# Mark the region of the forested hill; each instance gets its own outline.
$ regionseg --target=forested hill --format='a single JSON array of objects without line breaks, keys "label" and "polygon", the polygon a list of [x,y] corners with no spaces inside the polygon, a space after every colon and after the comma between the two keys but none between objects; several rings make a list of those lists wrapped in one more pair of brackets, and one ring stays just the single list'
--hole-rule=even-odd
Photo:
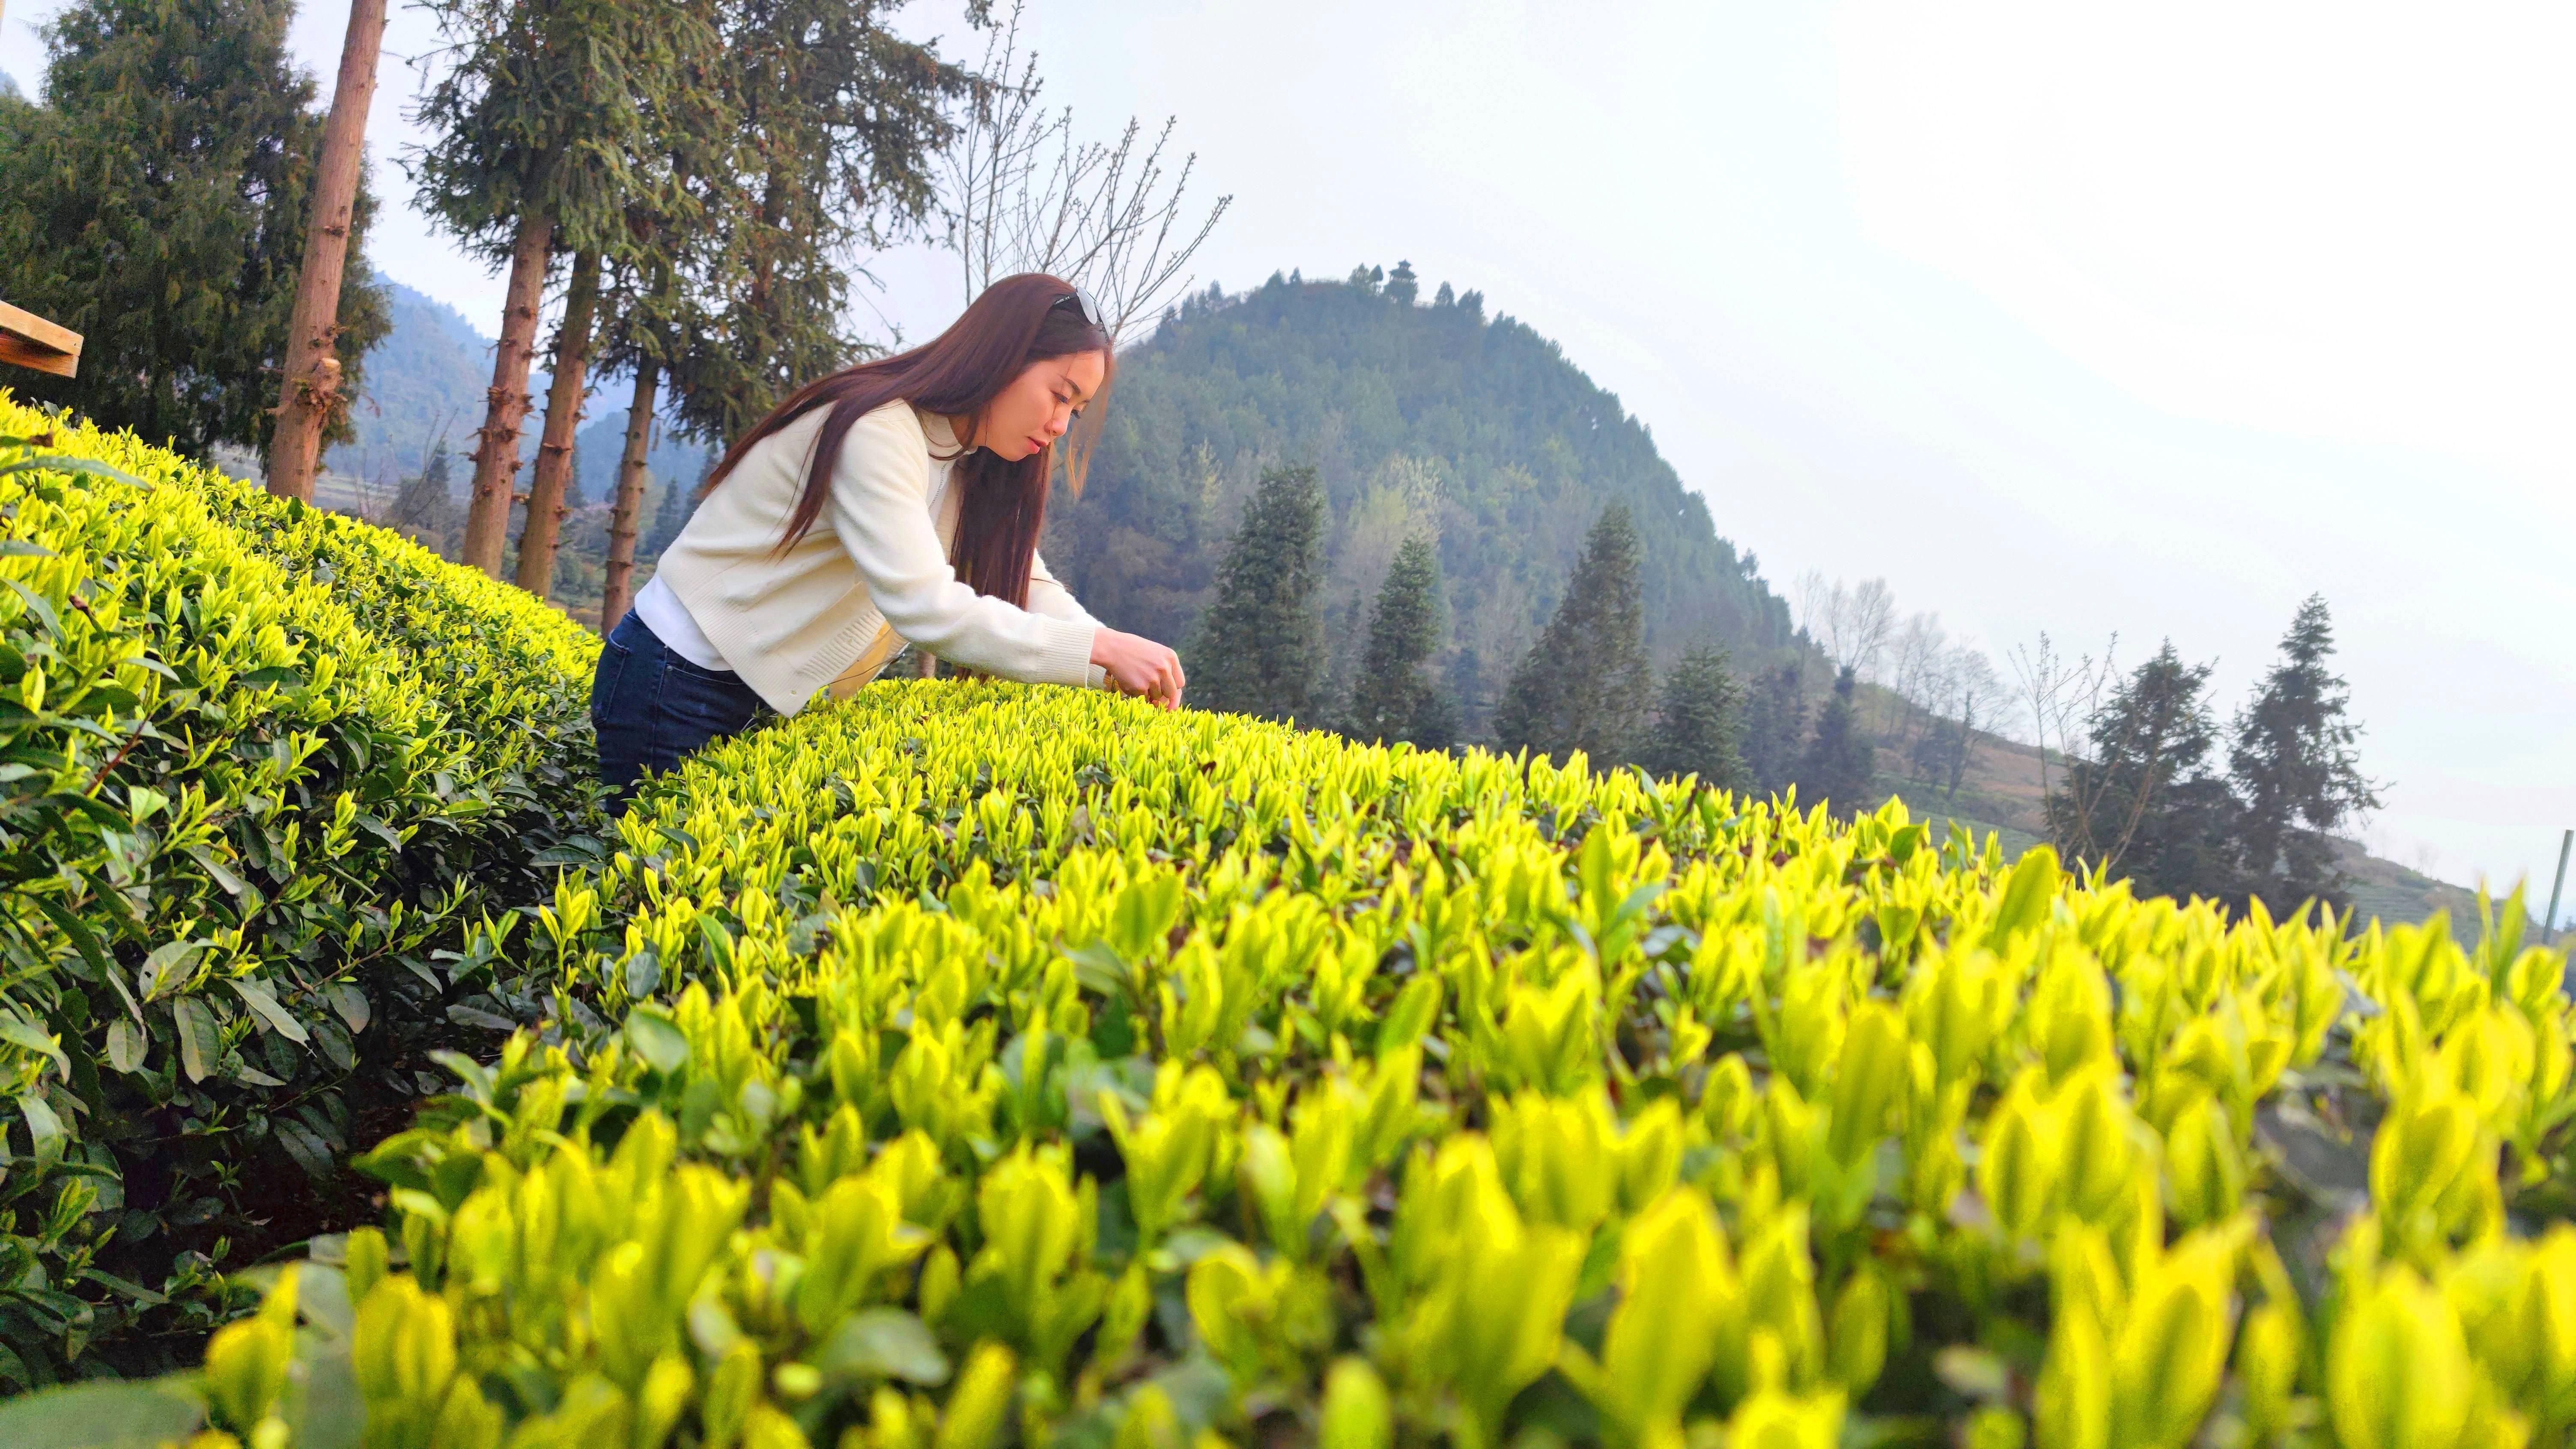
[{"label": "forested hill", "polygon": [[1228,538],[1262,469],[1310,462],[1319,469],[1330,501],[1328,612],[1335,684],[1344,684],[1365,641],[1367,608],[1397,547],[1415,533],[1436,538],[1446,593],[1446,643],[1436,665],[1477,733],[1492,699],[1548,619],[1593,519],[1613,499],[1628,503],[1643,541],[1647,644],[1660,661],[1707,640],[1748,655],[1788,644],[1789,610],[1657,451],[1646,428],[1542,336],[1508,316],[1487,320],[1479,292],[1420,301],[1406,267],[1380,283],[1369,267],[1346,281],[1323,283],[1278,277],[1242,296],[1201,293],[1167,318],[1150,340],[1122,354],[1099,456],[1079,501],[1058,492],[1047,533],[1047,559],[1104,622],[1169,640],[1185,640],[1209,597]]},{"label": "forested hill", "polygon": [[385,289],[391,325],[385,337],[365,356],[360,397],[350,411],[353,439],[331,450],[326,462],[334,470],[369,479],[417,475],[434,445],[442,436],[459,455],[471,452],[490,375],[490,343],[455,309],[378,272],[375,280]]}]

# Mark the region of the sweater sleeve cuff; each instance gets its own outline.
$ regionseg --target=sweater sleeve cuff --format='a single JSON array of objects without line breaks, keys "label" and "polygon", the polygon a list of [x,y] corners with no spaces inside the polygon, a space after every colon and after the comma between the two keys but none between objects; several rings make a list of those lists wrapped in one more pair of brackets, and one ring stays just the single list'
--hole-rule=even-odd
[{"label": "sweater sleeve cuff", "polygon": [[1060,620],[1039,616],[1039,654],[1033,682],[1052,683],[1079,687],[1091,685],[1097,671],[1089,661],[1097,626],[1089,621]]}]

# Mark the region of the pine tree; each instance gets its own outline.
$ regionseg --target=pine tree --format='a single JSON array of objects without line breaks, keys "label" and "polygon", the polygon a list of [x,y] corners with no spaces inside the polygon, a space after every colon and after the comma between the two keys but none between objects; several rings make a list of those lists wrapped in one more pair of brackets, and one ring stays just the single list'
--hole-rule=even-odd
[{"label": "pine tree", "polygon": [[1497,714],[1495,730],[1505,751],[1528,750],[1562,760],[1574,751],[1583,751],[1598,769],[1626,761],[1643,724],[1651,684],[1643,642],[1643,611],[1638,537],[1625,503],[1613,502],[1599,516],[1555,614],[1514,675]]},{"label": "pine tree", "polygon": [[622,255],[629,206],[672,209],[674,181],[654,118],[681,113],[670,93],[700,81],[687,60],[712,55],[718,44],[705,6],[684,0],[426,0],[452,50],[453,61],[421,98],[417,114],[433,135],[409,160],[419,206],[479,260],[509,268],[487,412],[479,436],[463,549],[466,562],[498,577],[504,558],[542,296],[554,254]]},{"label": "pine tree", "polygon": [[1777,796],[1794,782],[1807,733],[1807,714],[1801,661],[1793,659],[1763,673],[1745,706],[1744,751],[1752,788],[1759,793]]},{"label": "pine tree", "polygon": [[[76,378],[15,373],[7,384],[24,399],[54,403],[194,452],[220,440],[261,447],[272,428],[324,122],[312,109],[316,87],[286,56],[287,0],[79,0],[48,23],[45,103],[0,102],[0,287],[9,301],[85,335]],[[373,198],[361,187],[355,204],[348,272],[337,309],[344,392],[358,387],[358,358],[390,329],[387,300],[359,246],[373,213]],[[330,441],[348,437],[346,418],[336,419]]]},{"label": "pine tree", "polygon": [[452,458],[444,437],[434,447],[421,473],[404,484],[395,501],[390,526],[409,532],[433,548],[445,549],[447,534],[455,527],[457,513],[452,492]]},{"label": "pine tree", "polygon": [[636,538],[653,419],[667,415],[681,435],[722,446],[760,419],[794,387],[838,369],[869,351],[846,327],[847,257],[877,251],[916,227],[930,211],[932,155],[952,132],[944,106],[968,87],[966,73],[887,27],[885,0],[719,0],[715,54],[682,62],[697,83],[670,97],[645,101],[646,123],[661,139],[672,184],[657,203],[630,202],[602,301],[601,364],[631,373],[627,436],[612,504],[602,602],[602,623],[611,627],[631,598],[634,565],[656,551]]},{"label": "pine tree", "polygon": [[[673,108],[669,97],[648,100],[649,125],[665,144],[673,183],[657,205],[631,201],[624,216],[626,245],[608,262],[598,341],[604,369],[630,371],[625,438],[613,485],[600,613],[602,634],[612,633],[635,597],[635,567],[656,557],[683,524],[677,479],[665,488],[661,514],[639,539],[643,497],[650,480],[648,458],[674,360],[724,344],[707,312],[716,277],[724,271],[725,217],[743,200],[736,159],[746,131],[737,116],[737,87],[697,85]],[[729,77],[733,68],[717,55],[689,61],[691,74]]]},{"label": "pine tree", "polygon": [[1453,738],[1463,743],[1477,742],[1472,732],[1479,723],[1489,724],[1494,705],[1483,654],[1472,645],[1455,641],[1441,676],[1440,686],[1435,692],[1450,716]]},{"label": "pine tree", "polygon": [[1943,716],[1934,718],[1929,728],[1911,745],[1910,758],[1921,777],[1945,788],[1945,801],[1954,803],[1973,748],[1973,727],[1970,721]]},{"label": "pine tree", "polygon": [[2312,897],[2337,910],[2349,904],[2329,833],[2356,814],[2378,807],[2376,783],[2361,775],[2355,747],[2360,728],[2347,717],[2349,697],[2343,679],[2328,672],[2326,660],[2335,652],[2329,615],[2322,595],[2304,601],[2281,645],[2282,658],[2234,722],[2229,777],[2242,804],[2239,831],[2247,874],[2245,888],[2281,917]]},{"label": "pine tree", "polygon": [[1847,817],[1874,806],[1875,749],[1859,726],[1855,706],[1856,674],[1848,664],[1841,669],[1832,691],[1817,719],[1814,734],[1800,762],[1797,777],[1801,805],[1811,807],[1823,801],[1837,814]]},{"label": "pine tree", "polygon": [[1660,778],[1696,775],[1703,786],[1739,793],[1750,789],[1751,779],[1742,750],[1746,698],[1743,686],[1728,668],[1728,656],[1722,648],[1703,646],[1688,651],[1667,674],[1638,762]]},{"label": "pine tree", "polygon": [[639,554],[645,560],[657,559],[676,539],[685,526],[691,512],[690,489],[675,478],[666,482],[650,535]]},{"label": "pine tree", "polygon": [[1266,471],[1218,574],[1216,595],[1193,642],[1188,663],[1192,692],[1205,708],[1279,718],[1313,715],[1324,657],[1320,609],[1326,501],[1317,472],[1310,466]]},{"label": "pine tree", "polygon": [[1438,648],[1440,586],[1436,554],[1427,540],[1416,536],[1402,544],[1377,596],[1369,638],[1343,733],[1366,742],[1408,741],[1423,749],[1445,749],[1454,741],[1455,717],[1438,688],[1424,675],[1422,665]]},{"label": "pine tree", "polygon": [[[683,435],[722,446],[741,434],[796,388],[871,352],[846,329],[848,274],[843,259],[875,253],[916,232],[933,207],[935,156],[954,132],[947,106],[968,94],[973,78],[928,46],[895,33],[890,0],[723,0],[720,62],[709,71],[723,115],[733,118],[733,153],[718,182],[701,186],[695,222],[684,218],[664,245],[683,253],[671,280],[688,293],[683,307],[666,300],[661,321],[674,420]],[[693,122],[686,105],[674,112],[674,125]],[[611,348],[612,364],[632,361],[623,349]]]},{"label": "pine tree", "polygon": [[2205,697],[2211,667],[2186,665],[2168,640],[2159,653],[2138,667],[2088,721],[2092,758],[2073,761],[2045,804],[2051,840],[2068,859],[2101,864],[2132,880],[2140,894],[2231,899],[2241,896],[2238,837],[2240,807],[2225,782],[2208,768],[2216,733]]},{"label": "pine tree", "polygon": [[1461,730],[1459,711],[1454,701],[1435,684],[1427,680],[1418,699],[1411,726],[1406,736],[1418,749],[1444,751],[1450,750],[1460,742]]}]

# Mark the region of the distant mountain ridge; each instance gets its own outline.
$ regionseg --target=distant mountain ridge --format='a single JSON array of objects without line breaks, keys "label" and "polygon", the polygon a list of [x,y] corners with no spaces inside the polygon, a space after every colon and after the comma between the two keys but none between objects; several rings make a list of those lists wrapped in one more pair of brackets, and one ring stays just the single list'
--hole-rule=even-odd
[{"label": "distant mountain ridge", "polygon": [[459,456],[472,451],[471,431],[480,425],[482,397],[488,385],[490,344],[456,309],[379,273],[378,280],[386,287],[393,324],[386,338],[365,356],[359,396],[350,413],[355,440],[329,450],[326,467],[374,482],[417,474],[440,435]]},{"label": "distant mountain ridge", "polygon": [[[360,395],[350,414],[356,439],[329,451],[327,467],[374,482],[395,482],[418,473],[441,435],[457,459],[453,474],[460,499],[471,475],[463,460],[474,450],[474,432],[482,425],[494,343],[455,308],[380,273],[388,292],[393,325],[385,340],[366,356]],[[628,390],[623,377],[594,379],[583,426],[576,433],[575,456],[581,493],[595,502],[608,497],[623,448]],[[694,482],[706,450],[662,436],[647,457],[655,476]],[[541,367],[532,373],[530,388],[534,404],[520,441],[523,466],[536,455],[550,374]]]},{"label": "distant mountain ridge", "polygon": [[1331,506],[1329,617],[1337,682],[1346,683],[1366,634],[1367,611],[1396,548],[1416,533],[1435,540],[1446,594],[1446,645],[1434,663],[1474,734],[1556,603],[1588,528],[1609,502],[1626,502],[1642,535],[1647,644],[1660,664],[1699,642],[1728,645],[1742,668],[1792,642],[1789,607],[1761,578],[1756,560],[1719,533],[1708,497],[1685,487],[1642,423],[1532,328],[1505,316],[1488,321],[1480,293],[1452,294],[1445,283],[1426,305],[1402,265],[1390,279],[1365,268],[1344,282],[1277,277],[1241,296],[1210,289],[1168,314],[1151,338],[1122,353],[1099,452],[1083,497],[1054,500],[1046,543],[1048,561],[1105,622],[1174,642],[1185,640],[1207,602],[1231,531],[1262,469],[1308,462],[1319,468]]}]

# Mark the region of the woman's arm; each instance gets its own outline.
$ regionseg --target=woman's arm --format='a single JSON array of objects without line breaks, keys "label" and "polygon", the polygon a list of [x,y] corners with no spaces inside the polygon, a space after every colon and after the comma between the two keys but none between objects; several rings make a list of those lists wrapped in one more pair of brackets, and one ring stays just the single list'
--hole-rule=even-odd
[{"label": "woman's arm", "polygon": [[[1093,682],[1093,643],[1100,626],[1074,604],[1071,616],[1020,609],[1001,599],[980,594],[956,577],[927,509],[928,468],[919,431],[910,418],[892,407],[871,413],[852,427],[836,462],[827,517],[890,626],[906,641],[953,663],[1010,679],[1080,686]],[[1032,586],[1031,603],[1039,603],[1039,590]]]}]

